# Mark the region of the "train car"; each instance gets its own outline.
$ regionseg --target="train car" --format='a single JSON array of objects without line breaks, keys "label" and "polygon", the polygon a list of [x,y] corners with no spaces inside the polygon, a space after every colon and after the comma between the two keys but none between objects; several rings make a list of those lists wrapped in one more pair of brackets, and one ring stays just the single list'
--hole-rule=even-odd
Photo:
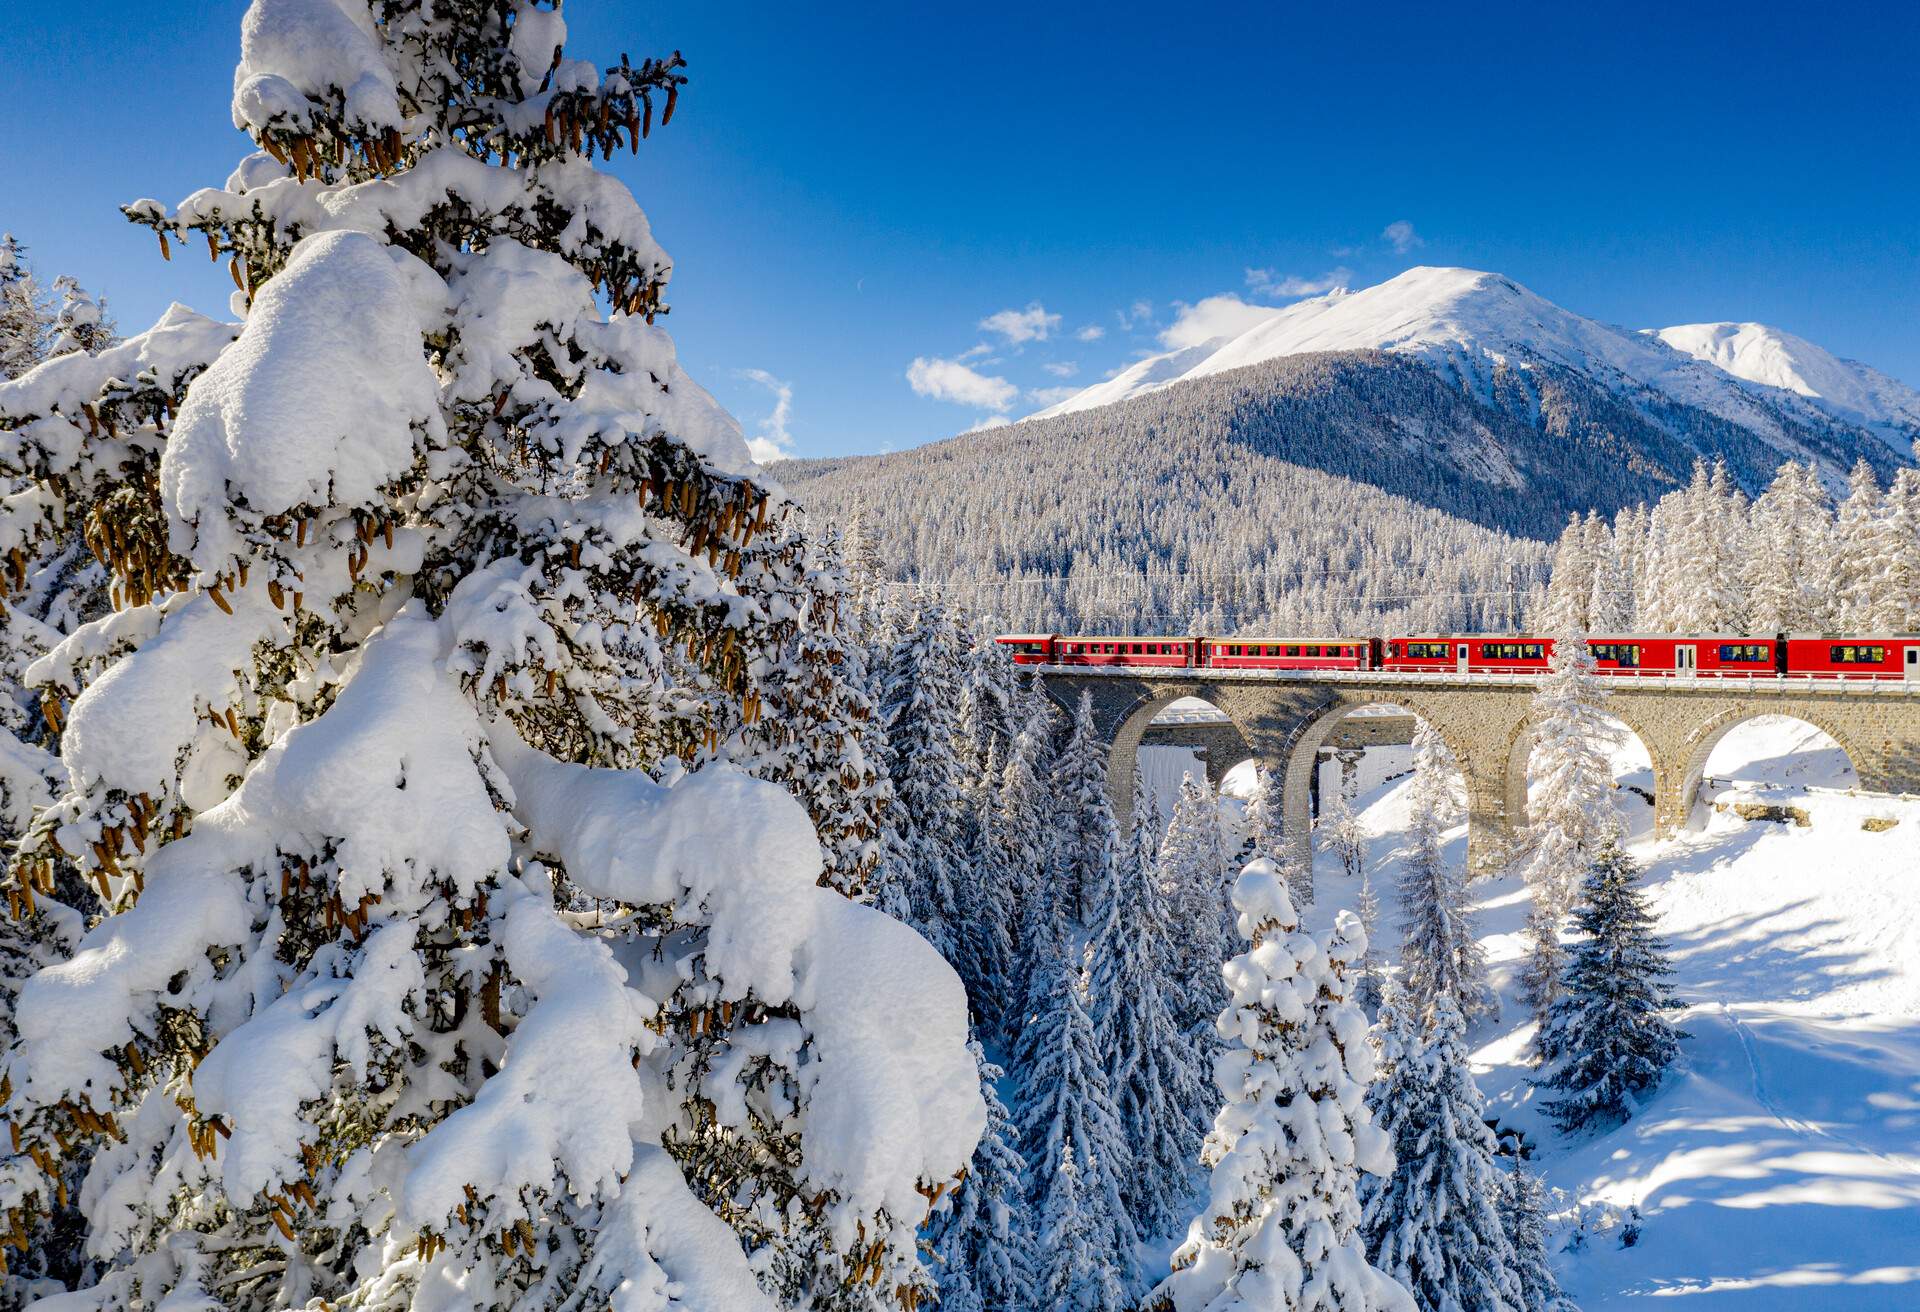
[{"label": "train car", "polygon": [[1538,673],[1547,670],[1553,641],[1542,637],[1441,635],[1437,636],[1399,636],[1383,639],[1380,664],[1381,669],[1404,672],[1450,673]]},{"label": "train car", "polygon": [[1374,667],[1374,640],[1369,638],[1303,639],[1249,639],[1243,638],[1209,638],[1200,640],[1199,662],[1208,668],[1290,670],[1366,670]]},{"label": "train car", "polygon": [[1051,643],[1054,664],[1100,666],[1189,667],[1195,663],[1198,640],[1186,637],[1158,636],[1140,637],[1056,636]]},{"label": "train car", "polygon": [[1786,637],[1785,672],[1790,675],[1827,679],[1902,680],[1920,682],[1920,634],[1884,636],[1806,635]]},{"label": "train car", "polygon": [[1048,634],[1013,634],[996,636],[995,643],[1008,649],[1011,662],[1017,665],[1033,665],[1053,663],[1054,645],[1058,639],[1058,635]]},{"label": "train car", "polygon": [[1692,677],[1707,678],[1772,677],[1784,672],[1785,646],[1779,635],[1678,635],[1628,634],[1624,635],[1595,635],[1588,640],[1599,673],[1621,677]]}]

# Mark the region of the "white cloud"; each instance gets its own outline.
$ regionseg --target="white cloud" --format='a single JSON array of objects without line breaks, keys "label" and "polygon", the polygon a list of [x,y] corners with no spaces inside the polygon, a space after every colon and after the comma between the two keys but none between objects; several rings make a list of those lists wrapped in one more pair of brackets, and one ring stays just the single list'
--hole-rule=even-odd
[{"label": "white cloud", "polygon": [[910,365],[907,378],[914,392],[930,398],[1002,412],[1008,409],[1019,394],[1019,389],[1004,378],[980,374],[957,360],[918,357]]},{"label": "white cloud", "polygon": [[1351,269],[1336,267],[1316,277],[1303,277],[1296,275],[1280,275],[1273,268],[1246,268],[1245,273],[1246,284],[1255,295],[1273,298],[1295,298],[1322,294],[1348,285],[1352,277]]},{"label": "white cloud", "polygon": [[1065,362],[1053,362],[1047,363],[1042,366],[1045,371],[1057,377],[1064,378],[1072,377],[1080,370],[1077,362],[1067,361]]},{"label": "white cloud", "polygon": [[1249,304],[1235,294],[1225,293],[1206,298],[1194,304],[1176,303],[1175,321],[1159,335],[1161,344],[1171,349],[1179,349],[1221,338],[1237,336],[1274,315],[1275,307]]},{"label": "white cloud", "polygon": [[1024,310],[1002,310],[980,321],[978,326],[981,330],[999,335],[1012,345],[1019,345],[1031,341],[1045,340],[1061,324],[1061,315],[1048,313],[1038,301],[1029,304]]},{"label": "white cloud", "polygon": [[1041,406],[1050,406],[1076,395],[1082,390],[1078,387],[1070,385],[1030,389],[1026,392],[1028,401]]},{"label": "white cloud", "polygon": [[792,386],[763,369],[742,369],[740,375],[768,389],[775,397],[775,409],[761,422],[760,431],[748,440],[749,451],[755,462],[763,464],[792,455],[792,441],[788,428],[791,411]]},{"label": "white cloud", "polygon": [[1086,325],[1075,332],[1076,339],[1082,342],[1090,342],[1100,340],[1105,334],[1105,329],[1098,325]]},{"label": "white cloud", "polygon": [[1416,231],[1410,220],[1401,219],[1388,224],[1383,230],[1381,236],[1399,253],[1404,253],[1424,244],[1424,240]]},{"label": "white cloud", "polygon": [[1137,325],[1151,322],[1154,317],[1153,305],[1148,300],[1137,300],[1126,309],[1115,313],[1122,329],[1131,329]]}]

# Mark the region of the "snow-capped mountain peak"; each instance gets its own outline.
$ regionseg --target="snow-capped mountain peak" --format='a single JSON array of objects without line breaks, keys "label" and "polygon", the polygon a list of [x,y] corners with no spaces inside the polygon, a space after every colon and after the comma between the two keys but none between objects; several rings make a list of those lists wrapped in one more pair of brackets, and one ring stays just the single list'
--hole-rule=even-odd
[{"label": "snow-capped mountain peak", "polygon": [[1870,430],[1904,456],[1920,431],[1920,395],[1863,366],[1841,360],[1797,338],[1753,325],[1696,325],[1650,333],[1633,331],[1570,312],[1501,274],[1462,268],[1422,266],[1360,291],[1340,290],[1280,307],[1239,334],[1151,357],[1033,416],[1045,417],[1106,405],[1181,381],[1307,352],[1378,350],[1414,357],[1482,392],[1496,367],[1557,366],[1576,371],[1614,393],[1693,407],[1740,426],[1798,457],[1785,428],[1792,422],[1840,423]]},{"label": "snow-capped mountain peak", "polygon": [[1796,393],[1844,419],[1870,427],[1920,428],[1920,393],[1862,363],[1837,356],[1797,336],[1765,324],[1720,322],[1679,325],[1657,330],[1656,335],[1667,344],[1749,382]]}]

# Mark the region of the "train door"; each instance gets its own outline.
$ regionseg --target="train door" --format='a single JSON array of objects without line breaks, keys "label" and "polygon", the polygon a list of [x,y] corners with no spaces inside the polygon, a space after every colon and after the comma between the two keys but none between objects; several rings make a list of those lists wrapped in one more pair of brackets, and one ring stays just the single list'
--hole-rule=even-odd
[{"label": "train door", "polygon": [[1920,644],[1910,644],[1905,649],[1905,672],[1904,676],[1907,681],[1920,681]]},{"label": "train door", "polygon": [[1456,664],[1457,672],[1464,674],[1468,672],[1469,666],[1469,644],[1465,642],[1457,643]]},{"label": "train door", "polygon": [[1688,644],[1681,644],[1675,646],[1675,673],[1683,677],[1694,677],[1697,670],[1696,646]]}]

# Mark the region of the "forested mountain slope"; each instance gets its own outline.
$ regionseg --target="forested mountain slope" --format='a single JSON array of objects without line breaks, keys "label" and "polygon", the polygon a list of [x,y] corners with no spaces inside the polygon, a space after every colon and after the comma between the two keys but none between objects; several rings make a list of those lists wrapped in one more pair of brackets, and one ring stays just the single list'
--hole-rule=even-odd
[{"label": "forested mountain slope", "polygon": [[913,450],[879,456],[779,463],[770,470],[809,511],[846,525],[858,518],[884,558],[907,580],[942,584],[954,603],[1007,625],[1119,630],[1256,627],[1325,630],[1383,623],[1417,627],[1500,627],[1544,576],[1547,551],[1536,539],[1557,530],[1569,509],[1635,500],[1673,478],[1667,466],[1634,461],[1614,444],[1590,397],[1568,390],[1539,426],[1477,402],[1418,364],[1375,351],[1292,357],[1182,384],[1098,409],[977,432]]}]

